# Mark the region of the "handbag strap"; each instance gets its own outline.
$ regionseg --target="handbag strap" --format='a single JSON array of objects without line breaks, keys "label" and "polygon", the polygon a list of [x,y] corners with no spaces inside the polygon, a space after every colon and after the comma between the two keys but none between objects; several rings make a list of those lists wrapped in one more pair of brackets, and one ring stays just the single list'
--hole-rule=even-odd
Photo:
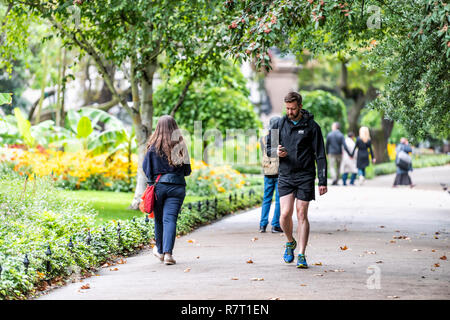
[{"label": "handbag strap", "polygon": [[160,179],[161,175],[162,174],[159,174],[155,182],[155,186],[157,184]]}]

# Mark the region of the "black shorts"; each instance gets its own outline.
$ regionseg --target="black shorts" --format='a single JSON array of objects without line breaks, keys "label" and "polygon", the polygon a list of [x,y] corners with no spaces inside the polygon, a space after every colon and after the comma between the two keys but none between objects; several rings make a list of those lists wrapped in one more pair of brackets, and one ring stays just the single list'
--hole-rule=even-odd
[{"label": "black shorts", "polygon": [[294,197],[299,200],[308,201],[315,200],[315,177],[305,177],[294,179],[287,177],[283,177],[279,176],[278,187],[279,197],[281,197],[294,193]]}]

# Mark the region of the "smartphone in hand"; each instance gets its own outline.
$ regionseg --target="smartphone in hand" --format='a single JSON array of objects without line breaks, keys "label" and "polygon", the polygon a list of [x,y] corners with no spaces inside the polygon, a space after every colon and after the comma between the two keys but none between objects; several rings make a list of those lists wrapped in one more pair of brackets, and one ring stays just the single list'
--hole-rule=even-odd
[{"label": "smartphone in hand", "polygon": [[281,152],[287,152],[287,149],[283,146],[281,146],[280,149]]}]

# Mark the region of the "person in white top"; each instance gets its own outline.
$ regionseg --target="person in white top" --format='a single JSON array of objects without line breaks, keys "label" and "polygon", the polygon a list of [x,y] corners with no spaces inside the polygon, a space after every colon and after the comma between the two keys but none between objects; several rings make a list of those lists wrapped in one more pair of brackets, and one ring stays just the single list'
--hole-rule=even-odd
[{"label": "person in white top", "polygon": [[[350,157],[346,151],[342,149],[342,159],[340,168],[340,172],[343,172],[342,177],[343,185],[346,186],[347,182],[348,175],[351,174],[350,179],[350,185],[353,186],[358,172],[356,164],[356,158],[357,150],[354,156]],[[349,132],[345,139],[345,143],[350,150],[353,150],[355,146],[354,138],[355,136],[353,132]]]}]

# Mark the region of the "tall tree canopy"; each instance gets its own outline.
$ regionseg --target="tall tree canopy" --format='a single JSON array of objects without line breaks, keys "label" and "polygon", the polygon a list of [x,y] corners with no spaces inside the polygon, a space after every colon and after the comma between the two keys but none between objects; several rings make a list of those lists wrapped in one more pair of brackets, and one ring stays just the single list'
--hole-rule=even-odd
[{"label": "tall tree canopy", "polygon": [[333,0],[316,0],[296,1],[292,0],[252,1],[227,0],[224,5],[230,13],[227,29],[230,39],[229,52],[237,59],[254,59],[258,67],[270,69],[269,47],[276,46],[285,51],[301,52],[305,48],[314,53],[329,52],[347,52],[351,54],[359,48],[364,48],[371,68],[380,70],[386,74],[387,81],[386,85],[371,104],[373,108],[383,110],[386,117],[400,122],[415,136],[419,138],[431,130],[436,135],[446,138],[450,135],[450,75],[450,31],[448,30],[450,5],[442,1],[430,0],[399,0],[392,3],[385,0],[357,0],[353,1]]},{"label": "tall tree canopy", "polygon": [[[107,0],[103,1],[71,0],[23,0],[19,1],[5,0],[8,9],[4,18],[3,39],[7,45],[0,46],[0,55],[12,59],[26,42],[27,22],[29,17],[44,20],[51,24],[56,35],[62,39],[67,48],[76,47],[82,55],[89,54],[111,93],[113,100],[127,111],[132,120],[139,148],[139,164],[145,155],[145,143],[152,130],[153,108],[153,76],[158,67],[158,58],[164,56],[167,66],[183,65],[193,76],[200,77],[205,73],[204,65],[211,64],[219,57],[224,45],[219,25],[224,19],[221,1],[193,0],[178,1],[164,0],[151,1],[143,0]],[[146,183],[145,176],[141,169],[138,174],[138,181],[133,207],[137,207]],[[121,88],[110,70],[121,70],[130,84],[130,88]],[[132,103],[126,101],[130,90],[132,95]]]}]

